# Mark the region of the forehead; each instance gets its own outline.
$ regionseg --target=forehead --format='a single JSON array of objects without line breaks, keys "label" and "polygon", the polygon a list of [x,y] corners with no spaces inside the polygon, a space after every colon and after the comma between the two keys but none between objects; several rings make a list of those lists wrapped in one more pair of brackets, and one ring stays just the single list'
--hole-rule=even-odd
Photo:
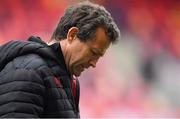
[{"label": "forehead", "polygon": [[96,29],[96,33],[95,37],[91,40],[87,42],[92,48],[95,48],[103,52],[105,51],[103,50],[106,50],[109,46],[111,43],[111,42],[107,35],[106,36],[106,32],[104,28],[100,27]]}]

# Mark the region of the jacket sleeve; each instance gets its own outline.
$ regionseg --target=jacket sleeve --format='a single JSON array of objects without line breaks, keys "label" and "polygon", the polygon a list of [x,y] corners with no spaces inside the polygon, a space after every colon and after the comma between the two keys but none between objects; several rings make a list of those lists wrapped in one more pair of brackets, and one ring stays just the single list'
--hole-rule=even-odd
[{"label": "jacket sleeve", "polygon": [[43,98],[45,90],[43,80],[38,74],[38,73],[33,70],[21,69],[16,69],[5,72],[1,72],[0,75],[0,117],[4,117],[8,118],[15,117],[13,118],[22,117],[26,117],[30,118],[40,117],[43,112]]}]

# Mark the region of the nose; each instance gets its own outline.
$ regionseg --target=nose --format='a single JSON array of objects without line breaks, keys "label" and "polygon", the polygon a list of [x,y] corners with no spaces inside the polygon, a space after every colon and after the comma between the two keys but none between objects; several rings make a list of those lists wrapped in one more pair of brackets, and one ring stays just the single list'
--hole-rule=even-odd
[{"label": "nose", "polygon": [[96,62],[97,64],[98,59],[93,59],[95,60],[92,60],[89,62],[92,67],[95,68],[96,66]]}]

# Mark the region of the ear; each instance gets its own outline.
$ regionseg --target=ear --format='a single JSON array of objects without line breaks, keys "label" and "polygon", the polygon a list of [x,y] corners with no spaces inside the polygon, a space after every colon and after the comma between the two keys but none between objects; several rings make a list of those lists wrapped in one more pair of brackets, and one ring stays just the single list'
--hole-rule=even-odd
[{"label": "ear", "polygon": [[76,35],[79,31],[80,30],[76,27],[71,27],[68,31],[67,35],[67,39],[68,43],[71,43],[76,37]]}]

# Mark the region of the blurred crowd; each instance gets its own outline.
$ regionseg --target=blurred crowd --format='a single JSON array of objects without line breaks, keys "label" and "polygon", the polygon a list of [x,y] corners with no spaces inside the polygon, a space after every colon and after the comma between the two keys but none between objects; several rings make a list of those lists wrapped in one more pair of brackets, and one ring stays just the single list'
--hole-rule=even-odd
[{"label": "blurred crowd", "polygon": [[[81,89],[81,97],[80,102],[81,116],[84,117],[154,117],[158,118],[167,117],[180,118],[180,39],[180,0],[93,0],[97,3],[104,5],[111,13],[121,31],[121,40],[115,45],[110,48],[105,56],[100,60],[95,69],[91,69],[87,71],[80,77]],[[39,36],[46,41],[50,40],[51,35],[64,11],[67,6],[78,2],[78,0],[4,0],[0,0],[0,45],[11,40],[25,40],[32,35]]]}]

